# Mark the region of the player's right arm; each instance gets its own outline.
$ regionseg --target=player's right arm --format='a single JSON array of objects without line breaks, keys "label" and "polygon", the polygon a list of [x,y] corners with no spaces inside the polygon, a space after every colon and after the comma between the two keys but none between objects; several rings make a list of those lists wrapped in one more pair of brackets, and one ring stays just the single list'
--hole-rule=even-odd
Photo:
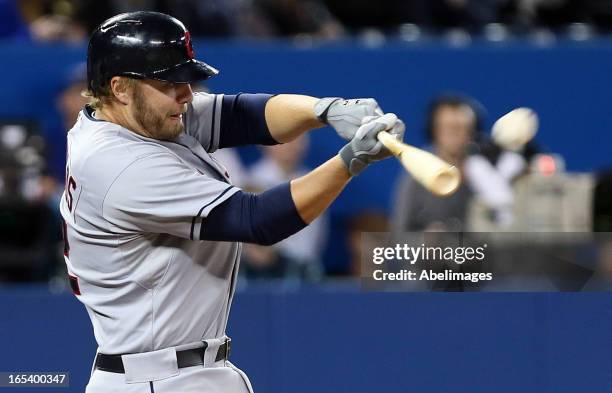
[{"label": "player's right arm", "polygon": [[[339,154],[306,175],[258,195],[238,192],[214,209],[202,224],[200,238],[208,240],[242,241],[268,245],[279,241],[297,232],[320,215],[338,196],[353,175],[360,173],[370,163],[389,157],[390,153],[380,145],[376,137],[379,132],[394,127],[389,131],[403,136],[403,125],[401,121],[394,123],[374,120],[361,127],[351,142],[341,149]],[[386,120],[391,116],[397,120],[394,115],[384,115]]]}]

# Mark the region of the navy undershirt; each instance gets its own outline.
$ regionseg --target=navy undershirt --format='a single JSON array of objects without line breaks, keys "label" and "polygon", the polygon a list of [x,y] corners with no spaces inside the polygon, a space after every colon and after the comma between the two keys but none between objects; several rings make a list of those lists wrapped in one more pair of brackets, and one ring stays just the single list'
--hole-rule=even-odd
[{"label": "navy undershirt", "polygon": [[271,245],[301,230],[307,225],[300,216],[292,199],[290,188],[290,183],[285,183],[259,194],[254,194],[242,191],[238,191],[227,200],[214,208],[202,222],[200,240],[229,241],[236,241],[266,245]]},{"label": "navy undershirt", "polygon": [[221,121],[219,148],[247,145],[274,145],[278,143],[270,134],[265,117],[265,107],[268,101],[274,95],[264,94],[253,94],[241,93],[237,95],[224,95],[222,100]]}]

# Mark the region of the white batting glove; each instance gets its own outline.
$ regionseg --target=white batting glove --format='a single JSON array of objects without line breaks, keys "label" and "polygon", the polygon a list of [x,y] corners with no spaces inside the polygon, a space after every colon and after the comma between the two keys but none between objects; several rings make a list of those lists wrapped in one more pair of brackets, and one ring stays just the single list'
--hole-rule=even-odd
[{"label": "white batting glove", "polygon": [[345,99],[337,97],[328,97],[320,99],[315,105],[314,113],[321,121],[331,126],[335,129],[339,136],[347,141],[353,139],[357,131],[364,121],[364,118],[368,118],[382,116],[383,112],[374,98]]},{"label": "white batting glove", "polygon": [[378,133],[382,131],[387,131],[397,139],[402,141],[405,129],[404,123],[394,114],[390,113],[379,117],[374,117],[366,118],[364,124],[360,127],[351,141],[340,150],[339,154],[350,173],[354,176],[362,172],[369,164],[392,156],[392,154],[377,138]]}]

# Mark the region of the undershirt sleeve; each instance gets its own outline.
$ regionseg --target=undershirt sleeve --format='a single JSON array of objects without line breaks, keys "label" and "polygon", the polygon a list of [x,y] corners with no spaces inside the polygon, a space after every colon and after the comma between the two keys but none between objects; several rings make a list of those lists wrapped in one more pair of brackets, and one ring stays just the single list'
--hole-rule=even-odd
[{"label": "undershirt sleeve", "polygon": [[307,226],[298,213],[290,191],[290,183],[285,183],[259,194],[255,194],[239,191],[223,202],[215,207],[202,222],[200,240],[231,241],[236,241],[268,245],[274,244],[299,231]]},{"label": "undershirt sleeve", "polygon": [[270,134],[265,117],[265,108],[268,101],[272,96],[268,94],[252,94],[242,93],[237,95],[224,95],[222,99],[219,142],[219,148],[247,145],[274,145],[278,143]]}]

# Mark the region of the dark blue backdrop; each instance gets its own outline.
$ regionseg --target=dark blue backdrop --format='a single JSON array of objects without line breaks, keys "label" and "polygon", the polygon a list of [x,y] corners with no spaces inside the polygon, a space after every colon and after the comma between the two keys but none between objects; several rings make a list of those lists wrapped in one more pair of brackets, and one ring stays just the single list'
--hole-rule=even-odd
[{"label": "dark blue backdrop", "polygon": [[[234,340],[232,360],[250,375],[256,392],[279,393],[345,392],[358,393],[380,392],[457,393],[600,393],[612,391],[612,359],[611,355],[612,297],[608,294],[595,294],[423,293],[417,294],[363,293],[349,286],[328,285],[295,291],[269,286],[249,289],[238,294],[232,310],[229,331]],[[72,375],[72,388],[60,391],[82,392],[87,380],[95,345],[87,314],[79,302],[70,294],[51,295],[45,287],[0,288],[0,371],[69,371]]]}]

